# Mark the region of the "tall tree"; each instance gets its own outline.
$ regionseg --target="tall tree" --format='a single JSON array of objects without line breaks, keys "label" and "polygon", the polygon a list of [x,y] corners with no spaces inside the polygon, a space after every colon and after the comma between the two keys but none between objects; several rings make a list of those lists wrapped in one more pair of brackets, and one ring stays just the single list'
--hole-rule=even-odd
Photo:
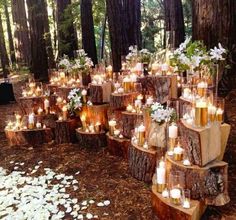
[{"label": "tall tree", "polygon": [[48,79],[48,64],[46,46],[46,42],[44,36],[45,24],[44,20],[46,12],[43,10],[47,9],[44,6],[44,0],[27,0],[30,30],[31,46],[31,53],[32,59],[31,66],[31,70],[34,74],[35,79],[41,81],[47,81]]},{"label": "tall tree", "polygon": [[82,38],[82,42],[83,48],[88,55],[92,60],[94,64],[97,64],[98,62],[97,58],[97,54],[95,38],[94,29],[94,25],[92,9],[92,0],[81,0],[80,4],[81,18]]},{"label": "tall tree", "polygon": [[42,11],[45,12],[44,17],[44,29],[45,27],[44,33],[45,31],[44,35],[46,43],[46,47],[48,56],[48,64],[49,68],[55,68],[56,66],[56,64],[55,59],[53,51],[51,35],[50,31],[49,22],[47,6],[47,2],[45,1],[44,0],[44,5],[43,5],[45,9]]},{"label": "tall tree", "polygon": [[222,78],[219,85],[219,91],[222,95],[226,95],[230,90],[236,88],[236,0],[210,0],[206,1],[202,0],[192,0],[192,10],[193,18],[192,16],[193,34],[193,40],[202,40],[207,46],[209,48],[217,46],[220,41],[223,46],[227,48],[231,53],[228,61],[232,69],[224,70],[223,73]]},{"label": "tall tree", "polygon": [[63,56],[64,54],[69,56],[69,58],[73,58],[74,56],[74,51],[78,49],[77,35],[76,32],[73,22],[72,10],[71,5],[71,0],[57,0],[57,19],[58,39],[58,48],[59,56]]},{"label": "tall tree", "polygon": [[1,13],[0,14],[0,55],[1,63],[3,71],[4,78],[7,78],[7,76],[9,73],[9,68],[8,70],[9,65],[9,61],[6,48],[4,36],[2,20]]},{"label": "tall tree", "polygon": [[141,45],[141,34],[140,29],[141,23],[140,16],[141,18],[140,0],[106,0],[107,6],[108,21],[110,34],[112,54],[113,65],[114,71],[120,71],[121,65],[121,56],[128,54],[128,47],[131,45],[137,45],[140,49]]},{"label": "tall tree", "polygon": [[23,0],[11,0],[12,2],[12,12],[14,27],[14,31],[15,49],[16,59],[18,63],[27,64],[31,63],[30,62],[30,46],[29,33],[27,23],[26,11],[25,6],[25,1]]},{"label": "tall tree", "polygon": [[169,38],[169,42],[168,43],[172,46],[170,47],[176,48],[184,41],[185,31],[184,23],[183,10],[182,1],[180,0],[164,0],[165,18],[165,28],[170,34]]},{"label": "tall tree", "polygon": [[11,26],[10,19],[10,17],[8,9],[8,1],[6,0],[4,2],[4,9],[6,20],[7,28],[8,38],[9,46],[10,54],[11,62],[14,63],[16,62],[15,52],[14,49],[14,45]]}]

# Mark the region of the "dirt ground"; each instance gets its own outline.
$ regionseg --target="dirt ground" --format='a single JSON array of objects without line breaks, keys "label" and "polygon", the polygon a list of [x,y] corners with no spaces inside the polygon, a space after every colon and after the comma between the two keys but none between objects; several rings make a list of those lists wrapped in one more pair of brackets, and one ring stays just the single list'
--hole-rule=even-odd
[{"label": "dirt ground", "polygon": [[[153,214],[151,207],[151,195],[150,186],[131,177],[128,169],[128,165],[126,161],[114,156],[109,155],[105,148],[98,151],[94,151],[80,148],[77,144],[60,145],[48,144],[39,148],[25,147],[21,146],[15,147],[9,147],[6,140],[3,130],[8,116],[14,113],[18,108],[17,102],[14,104],[4,105],[0,106],[0,127],[1,131],[0,136],[0,166],[10,171],[14,170],[14,164],[11,164],[10,161],[19,162],[25,162],[21,169],[26,171],[35,166],[38,161],[43,161],[42,165],[36,175],[40,175],[44,168],[50,168],[59,173],[64,173],[67,175],[74,175],[77,171],[81,171],[79,175],[75,177],[79,183],[79,190],[75,192],[71,188],[66,189],[76,198],[80,201],[92,199],[96,201],[106,200],[110,200],[111,204],[106,207],[98,207],[94,205],[89,206],[86,212],[90,212],[99,216],[99,219],[112,219],[133,220],[140,219],[153,220],[157,219]],[[228,205],[219,208],[209,207],[204,215],[203,219],[236,219],[236,162],[235,158],[236,154],[236,91],[232,91],[228,96],[226,101],[227,121],[232,125],[232,129],[224,160],[229,163],[229,190],[231,201]],[[14,89],[17,97],[19,95],[21,83],[14,84]],[[71,219],[69,216],[64,219]]]}]

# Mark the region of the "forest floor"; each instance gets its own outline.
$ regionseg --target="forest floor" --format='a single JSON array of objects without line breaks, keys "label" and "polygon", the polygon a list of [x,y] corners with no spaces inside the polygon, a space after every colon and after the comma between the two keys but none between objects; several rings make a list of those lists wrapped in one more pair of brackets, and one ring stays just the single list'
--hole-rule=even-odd
[{"label": "forest floor", "polygon": [[[49,168],[58,173],[63,173],[67,175],[73,175],[75,179],[79,182],[79,187],[76,192],[70,186],[66,190],[68,193],[79,201],[90,200],[97,202],[88,206],[81,213],[93,213],[93,215],[98,215],[99,219],[109,219],[134,220],[138,219],[153,220],[158,219],[152,214],[151,203],[151,193],[150,186],[131,177],[128,168],[128,164],[125,160],[109,155],[105,148],[98,151],[86,150],[75,144],[60,145],[48,144],[39,148],[25,147],[21,146],[15,147],[9,147],[4,134],[4,128],[7,117],[19,109],[17,104],[11,104],[0,106],[0,140],[0,166],[11,172],[16,169],[16,164],[22,163],[19,170],[27,172],[37,165],[39,161],[43,161],[37,171],[33,176],[39,176],[44,174],[44,168]],[[229,163],[229,190],[231,201],[228,205],[219,208],[209,207],[204,215],[203,219],[236,219],[236,160],[233,158],[236,158],[236,91],[229,94],[226,101],[227,121],[232,125],[232,129],[224,160]],[[20,93],[20,88],[24,82],[14,82],[14,90],[17,98]],[[109,199],[111,205],[100,207],[95,203]],[[67,213],[63,219],[72,219],[72,217]],[[75,174],[79,171],[79,176]]]}]

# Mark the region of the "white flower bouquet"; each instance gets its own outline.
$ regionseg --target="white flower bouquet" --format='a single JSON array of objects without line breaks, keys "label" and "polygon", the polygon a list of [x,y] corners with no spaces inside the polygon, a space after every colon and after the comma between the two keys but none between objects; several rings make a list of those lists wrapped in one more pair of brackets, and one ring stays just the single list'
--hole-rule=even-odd
[{"label": "white flower bouquet", "polygon": [[130,63],[137,62],[145,63],[149,63],[151,59],[152,55],[152,53],[151,53],[146,49],[138,50],[138,47],[135,45],[129,47],[129,51],[130,51],[126,57],[126,61]]},{"label": "white flower bouquet", "polygon": [[159,103],[157,102],[155,102],[151,107],[151,115],[152,121],[156,122],[161,125],[162,124],[169,121],[174,121],[175,117],[175,112],[173,108],[165,107]]},{"label": "white flower bouquet", "polygon": [[83,103],[83,102],[82,95],[82,90],[80,89],[74,89],[72,90],[71,90],[68,96],[68,101],[69,99],[67,106],[68,109],[71,114],[75,113],[75,111],[80,111],[82,107],[82,105],[86,103]]},{"label": "white flower bouquet", "polygon": [[68,71],[71,67],[71,63],[68,57],[69,56],[64,55],[59,61],[58,66],[60,69],[64,69]]}]

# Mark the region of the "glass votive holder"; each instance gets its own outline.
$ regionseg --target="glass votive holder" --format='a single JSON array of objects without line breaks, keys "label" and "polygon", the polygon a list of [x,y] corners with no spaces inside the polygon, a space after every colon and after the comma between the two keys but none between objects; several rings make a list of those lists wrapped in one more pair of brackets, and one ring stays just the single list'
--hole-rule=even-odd
[{"label": "glass votive holder", "polygon": [[225,102],[224,98],[218,97],[215,99],[215,105],[217,109],[216,110],[216,121],[220,122],[221,124],[224,120],[224,114]]},{"label": "glass votive holder", "polygon": [[183,189],[182,192],[183,192],[182,195],[183,193],[182,200],[182,207],[186,209],[192,208],[191,207],[191,193],[189,189]]}]

